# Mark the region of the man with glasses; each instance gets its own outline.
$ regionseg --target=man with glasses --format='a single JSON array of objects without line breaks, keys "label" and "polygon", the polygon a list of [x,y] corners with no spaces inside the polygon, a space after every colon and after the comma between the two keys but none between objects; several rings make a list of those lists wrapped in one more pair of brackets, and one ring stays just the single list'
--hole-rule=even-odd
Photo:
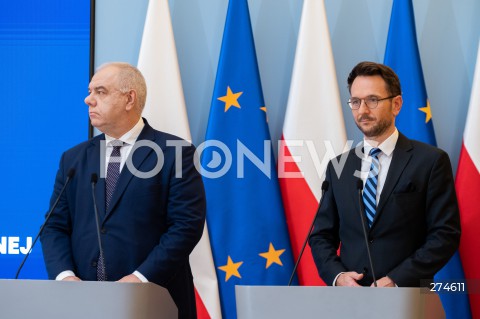
[{"label": "man with glasses", "polygon": [[[444,151],[429,145],[409,139],[399,132],[395,126],[395,118],[399,113],[403,103],[399,79],[392,69],[384,65],[371,62],[361,62],[353,68],[348,78],[348,86],[351,96],[348,103],[357,126],[364,135],[364,143],[349,152],[343,169],[337,173],[331,161],[328,166],[325,177],[330,187],[325,194],[309,241],[320,276],[328,285],[345,286],[365,286],[374,285],[374,276],[379,287],[415,287],[429,285],[435,275],[448,261],[458,247],[460,238],[460,223],[451,165],[448,155]],[[367,248],[371,254],[370,260]]]}]

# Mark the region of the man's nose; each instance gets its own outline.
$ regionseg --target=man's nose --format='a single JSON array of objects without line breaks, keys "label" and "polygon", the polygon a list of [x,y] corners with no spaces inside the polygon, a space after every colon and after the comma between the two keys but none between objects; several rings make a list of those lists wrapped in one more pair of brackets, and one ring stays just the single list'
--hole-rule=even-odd
[{"label": "man's nose", "polygon": [[85,104],[89,106],[95,106],[94,104],[94,100],[92,96],[90,95],[92,94],[90,94],[86,96],[84,100]]},{"label": "man's nose", "polygon": [[358,112],[363,113],[370,112],[371,109],[367,106],[365,99],[361,99],[360,102],[360,106],[358,110]]}]

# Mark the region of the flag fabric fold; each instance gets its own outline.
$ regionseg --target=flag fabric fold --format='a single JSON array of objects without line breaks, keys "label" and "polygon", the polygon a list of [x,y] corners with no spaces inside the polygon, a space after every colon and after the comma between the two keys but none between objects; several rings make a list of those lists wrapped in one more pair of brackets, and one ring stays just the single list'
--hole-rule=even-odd
[{"label": "flag fabric fold", "polygon": [[[186,109],[176,49],[169,8],[167,0],[153,0],[149,2],[137,67],[144,75],[147,85],[147,101],[142,115],[148,120],[150,125],[156,129],[178,136],[186,140],[191,141],[190,131]],[[221,313],[217,279],[211,250],[207,225],[205,225],[203,236],[191,254],[190,260],[196,293],[197,319],[214,319],[221,318]]]},{"label": "flag fabric fold", "polygon": [[228,8],[205,141],[202,148],[201,166],[207,197],[207,219],[213,254],[219,283],[223,318],[236,318],[235,285],[287,285],[293,266],[293,261],[273,157],[272,146],[267,121],[266,107],[264,102],[256,56],[247,0],[230,0]]},{"label": "flag fabric fold", "polygon": [[[468,113],[464,133],[457,172],[456,181],[456,187],[461,217],[462,236],[459,250],[467,282],[467,289],[471,284],[471,288],[477,289],[480,278],[480,238],[478,235],[478,225],[480,225],[480,215],[478,195],[480,192],[480,146],[479,142],[480,134],[480,127],[478,124],[480,121],[480,40],[479,43],[476,65],[473,82]],[[470,291],[469,297],[472,316],[474,318],[480,318],[480,296],[478,291]]]},{"label": "flag fabric fold", "polygon": [[[279,151],[278,167],[280,174],[280,184],[292,248],[296,260],[298,257],[318,207],[325,170],[329,160],[345,151],[346,133],[339,92],[325,8],[323,0],[305,0],[303,6],[286,114],[283,129],[282,142]],[[326,285],[319,276],[308,244],[297,269],[298,278],[301,285]]]},{"label": "flag fabric fold", "polygon": [[[427,96],[416,35],[413,5],[411,0],[394,0],[392,8],[389,30],[384,60],[384,64],[390,66],[398,75],[401,83],[403,102],[402,110],[396,119],[396,126],[401,132],[410,138],[436,146],[436,142],[432,118],[432,111]],[[470,319],[470,311],[468,299],[466,294],[443,294],[439,294],[447,318],[451,319],[462,318]],[[461,261],[458,253],[455,253],[448,263],[435,275],[435,281],[442,282],[465,280]]]}]

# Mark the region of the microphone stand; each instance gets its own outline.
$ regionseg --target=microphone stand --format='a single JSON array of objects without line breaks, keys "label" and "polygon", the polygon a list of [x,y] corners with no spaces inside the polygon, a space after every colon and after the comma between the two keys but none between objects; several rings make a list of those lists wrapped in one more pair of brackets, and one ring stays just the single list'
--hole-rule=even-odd
[{"label": "microphone stand", "polygon": [[[288,284],[290,287],[300,261],[305,249],[308,240],[313,230],[315,221],[318,215],[319,208],[313,218],[313,219],[307,235],[304,242],[300,253],[296,262]],[[328,189],[329,185],[329,181],[324,181],[322,184],[322,194],[318,208],[319,207],[320,207],[325,193]]]},{"label": "microphone stand", "polygon": [[357,182],[358,195],[359,205],[360,209],[359,209],[362,225],[364,238],[367,251],[367,253],[372,274],[374,286],[377,287],[377,285],[373,264],[370,249],[368,240],[367,236],[367,232],[365,224],[366,224],[365,218],[362,207],[363,207],[362,194],[363,187],[363,183],[361,179],[358,179]]},{"label": "microphone stand", "polygon": [[98,178],[97,174],[93,173],[91,177],[91,182],[92,194],[95,217],[96,224],[97,236],[99,247],[100,254],[99,259],[99,263],[101,259],[102,264],[101,267],[102,267],[101,271],[102,271],[104,275],[104,279],[107,280],[107,275],[106,271],[105,260],[103,250],[100,233],[99,218],[99,216],[96,202],[95,189],[96,184],[98,180]]},{"label": "microphone stand", "polygon": [[29,250],[25,256],[19,267],[17,271],[14,279],[18,279],[20,272],[26,261],[32,250],[40,235],[42,234],[43,230],[51,216],[59,201],[62,195],[75,173],[75,168],[74,170],[73,168],[68,171],[67,176],[65,183],[50,210],[46,216],[44,223],[42,225]]}]

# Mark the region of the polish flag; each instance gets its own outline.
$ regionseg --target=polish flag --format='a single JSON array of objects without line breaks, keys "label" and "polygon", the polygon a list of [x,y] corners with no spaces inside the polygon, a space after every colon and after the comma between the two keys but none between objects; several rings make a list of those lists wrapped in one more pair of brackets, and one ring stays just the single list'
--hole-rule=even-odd
[{"label": "polish flag", "polygon": [[[297,259],[318,207],[325,170],[330,159],[348,149],[346,142],[346,134],[340,98],[325,9],[323,0],[304,0],[300,26],[282,138],[279,149],[278,164],[281,190],[294,257]],[[326,285],[319,276],[308,244],[297,271],[300,285]]]},{"label": "polish flag", "polygon": [[[191,137],[185,103],[181,78],[178,63],[177,54],[169,9],[168,0],[150,0],[149,4],[143,34],[138,63],[138,68],[145,77],[148,92],[146,104],[143,114],[153,128],[178,136],[191,142]],[[194,280],[197,309],[197,318],[202,319],[210,318],[214,319],[221,318],[220,302],[217,281],[210,244],[207,225],[205,225],[203,236],[191,254],[190,259]]]},{"label": "polish flag", "polygon": [[[460,211],[462,233],[460,245],[460,254],[467,284],[472,282],[472,286],[478,287],[472,279],[478,282],[480,279],[480,237],[478,234],[478,225],[480,225],[480,203],[479,199],[480,189],[480,127],[478,123],[480,123],[480,42],[469,106],[458,167],[456,179],[456,188]],[[472,291],[469,295],[472,317],[475,318],[480,318],[480,296],[477,291]]]}]

